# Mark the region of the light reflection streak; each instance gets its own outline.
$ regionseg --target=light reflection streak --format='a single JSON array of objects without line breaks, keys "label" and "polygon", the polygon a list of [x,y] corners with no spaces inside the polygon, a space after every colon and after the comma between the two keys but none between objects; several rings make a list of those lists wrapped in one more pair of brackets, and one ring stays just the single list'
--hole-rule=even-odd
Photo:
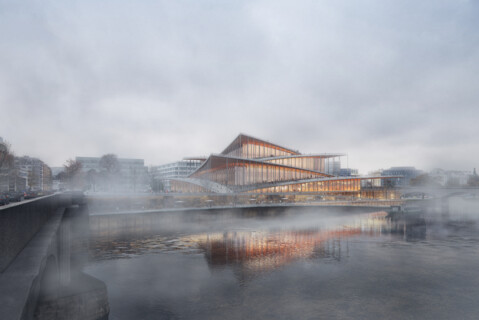
[{"label": "light reflection streak", "polygon": [[387,234],[407,233],[404,225],[391,222],[386,216],[386,212],[376,212],[376,213],[353,216],[351,223],[343,223],[327,226],[317,221],[310,227],[283,226],[272,229],[265,228],[261,230],[246,229],[238,230],[230,229],[223,232],[205,232],[180,236],[175,235],[165,236],[152,233],[144,233],[137,229],[138,233],[131,233],[116,237],[94,237],[91,242],[90,256],[93,260],[127,258],[131,258],[137,255],[176,251],[180,253],[202,253],[211,269],[226,266],[238,267],[244,271],[258,272],[272,270],[294,262],[301,259],[325,259],[340,261],[344,257],[348,257],[348,239],[359,236],[376,237]]},{"label": "light reflection streak", "polygon": [[384,232],[390,230],[390,226],[385,218],[386,212],[361,216],[353,223],[330,229],[320,228],[313,228],[304,230],[240,231],[231,231],[220,233],[206,233],[187,237],[191,241],[196,242],[205,253],[205,258],[211,267],[226,265],[240,265],[242,268],[257,272],[271,270],[293,262],[299,259],[326,258],[332,258],[337,261],[341,260],[341,243],[348,238],[361,235],[372,236],[379,236]]}]

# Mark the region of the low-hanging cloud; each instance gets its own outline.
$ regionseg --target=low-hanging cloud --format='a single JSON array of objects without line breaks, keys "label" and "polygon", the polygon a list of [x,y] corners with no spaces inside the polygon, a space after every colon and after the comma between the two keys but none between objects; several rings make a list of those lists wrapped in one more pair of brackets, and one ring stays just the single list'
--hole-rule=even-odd
[{"label": "low-hanging cloud", "polygon": [[478,5],[475,1],[452,1],[360,1],[304,1],[297,3],[285,1],[247,1],[232,3],[217,1],[146,1],[134,4],[127,1],[37,2],[0,1],[0,98],[1,118],[0,135],[9,140],[17,153],[38,156],[51,165],[60,165],[67,159],[78,155],[97,156],[110,152],[126,157],[144,158],[148,164],[158,164],[189,156],[219,152],[241,131],[307,152],[348,152],[350,165],[363,171],[395,165],[440,166],[447,168],[470,169],[478,162],[477,136],[479,64]]}]

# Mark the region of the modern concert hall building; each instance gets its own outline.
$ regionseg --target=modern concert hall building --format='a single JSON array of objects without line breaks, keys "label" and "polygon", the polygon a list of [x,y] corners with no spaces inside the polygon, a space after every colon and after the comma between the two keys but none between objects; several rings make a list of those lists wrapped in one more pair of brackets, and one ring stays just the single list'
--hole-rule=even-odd
[{"label": "modern concert hall building", "polygon": [[398,195],[390,188],[383,187],[381,183],[376,182],[392,177],[377,176],[373,177],[347,176],[339,176],[340,158],[344,154],[302,154],[298,151],[287,148],[267,141],[241,134],[220,154],[213,154],[196,170],[187,177],[171,179],[171,192],[193,193],[245,194],[249,193],[270,194],[307,194],[336,196],[346,196],[356,198],[393,199]]}]

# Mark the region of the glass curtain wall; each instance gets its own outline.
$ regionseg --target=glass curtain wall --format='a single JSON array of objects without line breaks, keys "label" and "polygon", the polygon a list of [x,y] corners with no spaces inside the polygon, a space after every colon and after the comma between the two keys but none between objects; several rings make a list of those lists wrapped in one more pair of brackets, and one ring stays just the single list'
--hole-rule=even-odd
[{"label": "glass curtain wall", "polygon": [[361,186],[360,179],[343,179],[341,180],[335,180],[321,181],[293,184],[282,186],[276,186],[248,191],[255,193],[272,193],[295,192],[321,192],[344,191],[361,191]]},{"label": "glass curtain wall", "polygon": [[302,157],[288,157],[277,159],[264,159],[265,162],[294,167],[310,170],[322,172],[327,172],[329,165],[330,157],[310,156],[306,156]]},{"label": "glass curtain wall", "polygon": [[257,163],[238,160],[226,162],[220,166],[213,168],[206,168],[196,173],[191,177],[198,178],[203,178],[214,181],[221,184],[226,185],[242,186],[247,185],[269,183],[313,178],[322,177],[325,175],[318,173],[301,169],[289,168],[276,165],[270,165],[266,163]]}]

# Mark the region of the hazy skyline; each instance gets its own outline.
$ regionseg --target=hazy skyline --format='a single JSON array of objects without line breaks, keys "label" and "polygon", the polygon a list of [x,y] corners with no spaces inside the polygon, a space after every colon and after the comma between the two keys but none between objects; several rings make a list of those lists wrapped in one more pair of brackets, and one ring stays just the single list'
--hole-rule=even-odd
[{"label": "hazy skyline", "polygon": [[68,158],[114,153],[123,158],[144,158],[147,165],[162,164],[190,156],[203,156],[220,152],[241,132],[296,149],[303,153],[349,153],[349,166],[365,173],[373,169],[411,165],[421,169],[442,168],[469,170],[479,166],[479,89],[479,1],[246,1],[227,3],[220,1],[76,1],[59,3],[54,1],[0,1],[0,136],[9,141],[15,154],[38,157],[51,166],[62,166]]}]

